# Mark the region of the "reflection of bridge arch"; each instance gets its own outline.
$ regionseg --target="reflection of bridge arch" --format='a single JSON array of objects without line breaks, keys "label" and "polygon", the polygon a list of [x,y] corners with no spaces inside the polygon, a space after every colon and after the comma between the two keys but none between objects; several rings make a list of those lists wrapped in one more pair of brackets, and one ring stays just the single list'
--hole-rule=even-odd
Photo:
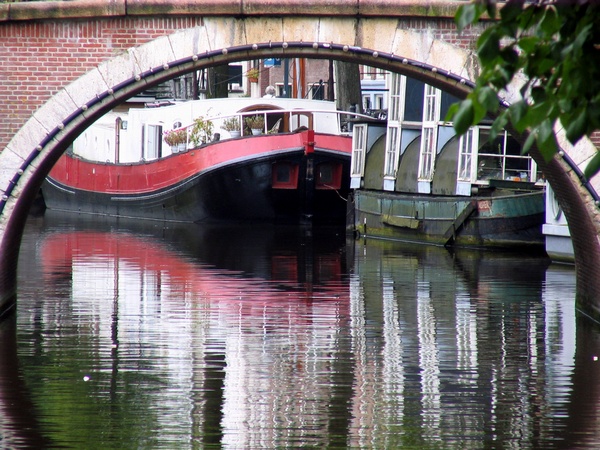
[{"label": "reflection of bridge arch", "polygon": [[[0,310],[9,305],[15,291],[16,263],[24,221],[41,183],[51,168],[72,141],[99,117],[132,96],[154,85],[192,71],[236,61],[274,57],[291,58],[298,57],[332,59],[363,64],[396,72],[419,79],[449,92],[458,97],[464,97],[470,90],[469,80],[475,77],[469,52],[422,33],[400,29],[396,20],[380,17],[342,16],[338,19],[303,18],[284,13],[285,18],[256,19],[211,18],[204,20],[202,26],[183,30],[169,36],[159,38],[111,59],[76,80],[55,95],[34,114],[15,136],[0,155],[0,190],[4,191],[0,203]],[[597,236],[600,225],[593,217],[595,206],[592,198],[581,186],[576,176],[562,159],[557,158],[547,163],[534,151],[534,157],[553,186],[571,224],[579,278],[579,287],[583,302],[591,302],[596,291],[600,290],[600,249]]]}]

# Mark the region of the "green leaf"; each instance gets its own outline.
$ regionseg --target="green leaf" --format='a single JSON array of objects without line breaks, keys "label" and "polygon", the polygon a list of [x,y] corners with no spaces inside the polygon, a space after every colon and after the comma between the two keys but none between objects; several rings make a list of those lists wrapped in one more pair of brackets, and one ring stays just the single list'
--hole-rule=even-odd
[{"label": "green leaf", "polygon": [[503,89],[509,84],[512,79],[515,72],[514,68],[506,66],[499,66],[495,66],[493,72],[489,76],[489,83],[498,89]]},{"label": "green leaf", "polygon": [[575,49],[579,50],[583,47],[584,43],[588,40],[593,24],[589,24],[585,26],[578,32],[578,33],[573,44]]},{"label": "green leaf", "polygon": [[509,106],[510,117],[513,125],[517,130],[520,133],[524,132],[528,125],[524,119],[526,115],[528,107],[524,100],[519,100],[521,101],[516,102]]},{"label": "green leaf", "polygon": [[[520,38],[517,42],[518,47],[522,49],[524,53],[530,54],[534,52],[539,42],[539,38],[532,36],[526,36]],[[526,55],[527,57],[530,55]]]},{"label": "green leaf", "polygon": [[524,123],[528,127],[535,127],[542,124],[547,118],[552,116],[553,106],[552,102],[548,101],[543,101],[529,107],[523,119]]},{"label": "green leaf", "polygon": [[497,10],[496,5],[496,1],[494,0],[488,0],[483,2],[485,4],[487,15],[488,13],[489,18],[494,19],[496,16]]},{"label": "green leaf", "polygon": [[584,176],[589,179],[590,178],[594,175],[600,171],[600,152],[597,152],[592,158],[587,165],[584,170]]},{"label": "green leaf", "polygon": [[566,113],[570,113],[573,111],[575,103],[572,99],[563,97],[558,100],[558,107],[563,111]]},{"label": "green leaf", "polygon": [[458,104],[459,108],[454,117],[454,128],[459,136],[468,131],[469,127],[473,125],[474,114],[474,110],[473,103],[471,99],[467,99]]},{"label": "green leaf", "polygon": [[531,98],[533,99],[534,103],[540,103],[546,101],[547,97],[546,92],[544,88],[540,86],[536,86],[531,89]]},{"label": "green leaf", "polygon": [[499,37],[493,28],[489,28],[483,32],[477,42],[477,53],[483,65],[489,64],[495,60],[500,54],[500,41]]},{"label": "green leaf", "polygon": [[490,87],[486,86],[481,88],[476,91],[477,99],[478,103],[482,105],[485,109],[487,113],[488,112],[496,113],[499,107],[499,100],[495,90]]},{"label": "green leaf", "polygon": [[567,139],[574,145],[579,139],[585,135],[587,126],[587,112],[585,107],[581,107],[573,114],[568,122],[562,124],[565,126],[566,134]]},{"label": "green leaf", "polygon": [[512,22],[516,20],[523,11],[521,5],[513,2],[514,3],[507,3],[500,11],[500,17],[503,22]]},{"label": "green leaf", "polygon": [[482,91],[478,90],[468,97],[471,99],[473,107],[473,113],[472,124],[475,125],[479,123],[485,117],[488,112],[484,105],[480,103],[480,98],[475,94],[478,94]]},{"label": "green leaf", "polygon": [[489,140],[492,141],[496,139],[498,135],[504,132],[504,130],[508,122],[508,118],[509,114],[507,109],[504,109],[495,119],[490,130]]},{"label": "green leaf", "polygon": [[507,46],[501,49],[499,53],[502,58],[508,66],[509,65],[513,66],[519,63],[519,54],[514,47],[515,46],[510,45],[512,46]]},{"label": "green leaf", "polygon": [[530,133],[527,138],[524,144],[522,149],[522,153],[523,155],[529,152],[529,151],[535,142],[536,141],[536,137],[535,133]]},{"label": "green leaf", "polygon": [[485,6],[479,3],[472,3],[468,4],[459,6],[455,15],[455,22],[460,33],[463,29],[472,24],[476,23],[485,10]]},{"label": "green leaf", "polygon": [[537,142],[538,148],[540,152],[546,161],[550,161],[554,155],[558,150],[558,146],[556,140],[554,132],[553,123],[549,118],[543,122],[537,127]]},{"label": "green leaf", "polygon": [[544,32],[547,37],[550,38],[556,34],[559,30],[561,26],[561,20],[559,19],[556,7],[551,5],[545,8],[544,14],[540,22],[539,26],[540,30]]},{"label": "green leaf", "polygon": [[444,119],[445,122],[452,122],[454,121],[454,117],[458,111],[459,109],[460,103],[459,102],[451,104]]}]

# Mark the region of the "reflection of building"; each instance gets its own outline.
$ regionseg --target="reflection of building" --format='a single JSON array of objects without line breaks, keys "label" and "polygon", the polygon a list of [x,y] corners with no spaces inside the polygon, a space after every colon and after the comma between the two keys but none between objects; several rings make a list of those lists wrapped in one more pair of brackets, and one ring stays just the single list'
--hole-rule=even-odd
[{"label": "reflection of building", "polygon": [[[216,443],[225,448],[325,447],[330,448],[531,448],[578,447],[566,439],[568,408],[586,407],[587,416],[571,416],[580,439],[597,440],[597,399],[587,395],[597,383],[597,362],[592,361],[598,333],[576,347],[581,360],[574,362],[575,342],[574,274],[570,267],[546,267],[547,262],[526,255],[457,251],[380,241],[373,242],[316,240],[291,232],[272,239],[273,230],[188,226],[164,228],[140,223],[135,235],[121,228],[85,231],[80,217],[77,232],[41,232],[42,241],[26,240],[26,261],[42,261],[41,274],[33,264],[20,265],[20,280],[29,282],[31,298],[20,297],[19,321],[24,339],[19,345],[21,371],[0,372],[0,406],[3,412],[38,412],[46,424],[60,417],[55,446],[81,439],[79,447],[92,447],[120,433],[138,443],[145,438],[153,447],[204,448]],[[23,379],[37,403],[26,411],[19,402],[1,402],[14,395],[8,380]],[[0,422],[10,431],[15,415],[3,414]],[[583,378],[574,386],[576,372]],[[48,364],[49,374],[38,365]]]},{"label": "reflection of building", "polygon": [[[370,241],[368,245],[358,245],[350,294],[352,316],[351,329],[354,366],[351,433],[347,446],[354,448],[403,448],[410,442],[410,447],[481,448],[483,441],[513,448],[545,447],[540,442],[553,442],[555,428],[568,403],[570,380],[573,370],[575,329],[572,269],[546,272],[545,264],[534,260],[524,262],[521,255],[491,255],[470,252],[452,255],[440,249]],[[542,289],[544,281],[554,280],[567,288],[553,293],[554,286]],[[529,295],[533,291],[539,292],[541,304]]]}]

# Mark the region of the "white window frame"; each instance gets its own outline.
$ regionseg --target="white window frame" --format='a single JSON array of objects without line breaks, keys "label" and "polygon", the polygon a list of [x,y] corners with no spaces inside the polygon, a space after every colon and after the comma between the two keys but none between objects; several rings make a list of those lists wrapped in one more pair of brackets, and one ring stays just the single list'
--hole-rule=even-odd
[{"label": "white window frame", "polygon": [[144,127],[143,145],[142,152],[142,158],[147,161],[155,160],[160,157],[162,145],[162,131],[163,127],[162,124],[145,124]]},{"label": "white window frame", "polygon": [[471,127],[466,133],[459,138],[459,142],[457,168],[457,174],[456,195],[460,195],[467,196],[471,195],[471,189],[472,185],[477,179],[477,150],[479,147],[479,127]]},{"label": "white window frame", "polygon": [[[476,183],[482,185],[488,185],[491,179],[514,181],[519,181],[536,182],[537,169],[537,165],[531,156],[522,154],[514,155],[507,154],[507,146],[509,135],[505,129],[499,136],[503,136],[501,153],[497,154],[493,153],[484,153],[479,151],[480,134],[483,132],[489,132],[490,127],[477,127],[477,134],[478,140],[475,147],[477,154],[477,170],[479,170],[481,158],[495,158],[499,160],[500,166],[499,168],[500,176],[496,178],[479,178],[479,173],[475,172]],[[517,173],[507,170],[507,160],[511,159],[527,160],[528,166],[526,173],[526,177],[521,177],[522,171]]]},{"label": "white window frame", "polygon": [[435,162],[437,151],[437,144],[438,126],[440,118],[441,100],[441,90],[427,84],[425,84],[422,132],[419,156],[418,181],[419,186],[418,189],[419,193],[430,193],[435,166]]},{"label": "white window frame", "polygon": [[384,166],[384,190],[394,191],[400,154],[402,123],[404,116],[404,112],[406,81],[406,77],[400,75],[396,73],[391,73],[388,79],[388,109]]},{"label": "white window frame", "polygon": [[364,175],[367,143],[367,131],[368,129],[367,124],[355,124],[352,131],[353,135],[352,141],[353,145],[351,160],[351,188],[356,189],[360,188],[362,179]]}]

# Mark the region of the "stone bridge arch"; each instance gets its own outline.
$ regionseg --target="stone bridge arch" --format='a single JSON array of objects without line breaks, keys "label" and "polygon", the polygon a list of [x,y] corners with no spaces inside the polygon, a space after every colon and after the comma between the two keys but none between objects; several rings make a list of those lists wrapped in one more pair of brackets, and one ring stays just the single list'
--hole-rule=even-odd
[{"label": "stone bridge arch", "polygon": [[[432,33],[411,31],[399,27],[397,18],[315,17],[205,17],[201,25],[158,38],[114,57],[80,77],[62,89],[33,114],[0,154],[0,312],[8,310],[14,303],[16,288],[16,266],[23,227],[30,207],[45,176],[73,140],[99,117],[120,103],[151,86],[188,72],[229,62],[270,57],[300,57],[336,59],[379,67],[414,77],[463,97],[469,92],[477,73],[476,60],[471,52],[434,37]],[[533,155],[555,190],[571,226],[575,250],[580,304],[592,315],[600,315],[594,297],[600,286],[600,245],[598,240],[599,222],[594,199],[582,185],[576,173],[564,159],[558,156],[550,162],[545,161],[534,150]]]}]

